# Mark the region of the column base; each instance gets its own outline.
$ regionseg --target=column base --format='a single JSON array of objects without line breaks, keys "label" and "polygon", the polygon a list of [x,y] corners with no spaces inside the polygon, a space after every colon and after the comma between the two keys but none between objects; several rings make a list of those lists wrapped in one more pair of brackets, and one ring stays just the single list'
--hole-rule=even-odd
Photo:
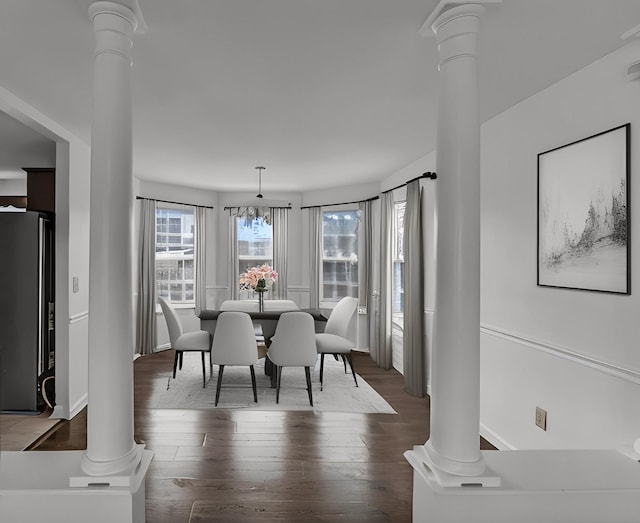
[{"label": "column base", "polygon": [[412,465],[418,462],[429,472],[440,487],[499,487],[501,483],[500,477],[488,468],[482,455],[479,461],[469,463],[455,462],[439,455],[431,446],[429,442],[424,445],[416,446],[413,451],[408,451],[405,455]]},{"label": "column base", "polygon": [[132,485],[137,471],[140,466],[143,457],[144,445],[134,445],[130,452],[118,460],[106,462],[96,462],[89,459],[85,450],[81,462],[81,468],[85,475],[75,476],[70,478],[70,486],[75,487],[84,487],[94,485],[127,487]]},{"label": "column base", "polygon": [[57,451],[5,452],[0,453],[0,521],[45,521],[49,523],[67,523],[71,521],[89,521],[93,523],[145,523],[145,477],[154,452],[145,450],[139,466],[133,475],[129,486],[109,486],[90,484],[84,487],[69,487],[69,478],[82,475],[81,464],[83,451]]},{"label": "column base", "polygon": [[637,523],[640,512],[640,469],[636,460],[614,450],[482,451],[488,469],[502,478],[498,488],[484,488],[480,486],[467,486],[463,488],[442,487],[430,469],[424,466],[424,449],[419,445],[414,450],[405,452],[405,456],[414,469],[413,482],[413,523],[445,523],[453,521],[457,523],[536,523],[542,521],[549,523],[597,523],[614,520],[618,523]]}]

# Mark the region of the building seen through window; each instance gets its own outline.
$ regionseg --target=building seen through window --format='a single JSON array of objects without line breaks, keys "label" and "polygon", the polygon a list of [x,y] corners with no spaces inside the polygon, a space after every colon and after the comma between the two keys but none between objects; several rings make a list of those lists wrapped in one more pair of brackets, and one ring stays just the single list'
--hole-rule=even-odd
[{"label": "building seen through window", "polygon": [[242,274],[252,267],[259,266],[264,264],[273,265],[273,230],[272,225],[262,218],[256,218],[245,216],[240,217],[236,217],[237,237],[237,252],[238,274]]},{"label": "building seen through window", "polygon": [[157,295],[168,299],[172,302],[185,304],[194,303],[194,232],[195,218],[193,209],[183,209],[159,207],[156,210],[156,275]]},{"label": "building seen through window", "polygon": [[323,211],[323,238],[321,302],[336,302],[346,296],[358,297],[358,234],[360,218],[360,211]]},{"label": "building seen through window", "polygon": [[404,221],[406,201],[402,201],[394,203],[393,230],[393,273],[392,296],[392,311],[394,315],[398,315],[401,319],[404,309]]}]

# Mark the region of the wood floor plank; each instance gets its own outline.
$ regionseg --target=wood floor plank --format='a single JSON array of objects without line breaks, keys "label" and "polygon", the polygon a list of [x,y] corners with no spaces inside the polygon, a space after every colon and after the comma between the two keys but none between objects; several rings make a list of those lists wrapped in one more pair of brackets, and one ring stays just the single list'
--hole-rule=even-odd
[{"label": "wood floor plank", "polygon": [[[354,353],[355,370],[396,409],[397,414],[358,414],[304,411],[256,411],[217,409],[148,409],[150,394],[165,377],[173,362],[173,351],[137,358],[134,365],[135,439],[143,442],[156,453],[148,471],[146,483],[146,517],[148,523],[259,522],[379,522],[407,523],[411,520],[412,470],[402,455],[405,451],[425,442],[429,436],[429,399],[412,396],[404,392],[403,377],[394,370],[382,370],[364,353]],[[38,450],[86,448],[86,415],[84,411],[39,445]],[[481,440],[482,448],[492,447]]]}]

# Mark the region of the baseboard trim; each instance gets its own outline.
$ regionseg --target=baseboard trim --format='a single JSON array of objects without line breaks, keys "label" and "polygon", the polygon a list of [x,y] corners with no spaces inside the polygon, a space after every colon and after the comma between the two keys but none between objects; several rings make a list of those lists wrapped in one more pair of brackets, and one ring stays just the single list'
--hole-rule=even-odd
[{"label": "baseboard trim", "polygon": [[88,402],[88,393],[84,393],[69,410],[63,405],[55,405],[53,411],[49,417],[52,419],[72,419],[87,406]]},{"label": "baseboard trim", "polygon": [[578,353],[570,349],[531,338],[501,329],[497,327],[486,324],[481,324],[480,332],[484,334],[509,341],[519,345],[561,358],[635,384],[640,384],[640,372],[622,367],[614,364]]},{"label": "baseboard trim", "polygon": [[72,419],[88,405],[88,393],[84,393],[81,397],[70,409],[70,419]]},{"label": "baseboard trim", "polygon": [[517,448],[510,444],[499,436],[494,432],[481,423],[480,426],[480,435],[499,450],[517,450]]}]

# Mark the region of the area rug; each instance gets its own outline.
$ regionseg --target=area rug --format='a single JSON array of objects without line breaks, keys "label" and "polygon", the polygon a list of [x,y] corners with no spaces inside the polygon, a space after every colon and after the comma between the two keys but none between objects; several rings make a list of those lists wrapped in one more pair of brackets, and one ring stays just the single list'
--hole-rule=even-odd
[{"label": "area rug", "polygon": [[148,407],[158,409],[210,409],[281,410],[293,410],[321,412],[374,413],[398,414],[361,376],[357,375],[358,387],[355,386],[351,372],[345,373],[342,362],[337,362],[331,357],[325,357],[324,386],[320,391],[319,374],[319,357],[316,367],[312,371],[312,386],[314,406],[310,406],[306,389],[305,373],[302,367],[283,368],[279,404],[276,403],[276,388],[271,388],[270,377],[264,374],[264,359],[260,359],[255,368],[258,396],[258,402],[254,403],[249,367],[226,366],[223,375],[222,387],[219,404],[215,407],[215,392],[219,368],[215,365],[210,379],[208,367],[206,388],[202,388],[202,372],[200,355],[186,353],[182,370],[177,372],[176,379],[171,378],[171,369],[167,369],[166,380],[157,380],[150,395]]}]

